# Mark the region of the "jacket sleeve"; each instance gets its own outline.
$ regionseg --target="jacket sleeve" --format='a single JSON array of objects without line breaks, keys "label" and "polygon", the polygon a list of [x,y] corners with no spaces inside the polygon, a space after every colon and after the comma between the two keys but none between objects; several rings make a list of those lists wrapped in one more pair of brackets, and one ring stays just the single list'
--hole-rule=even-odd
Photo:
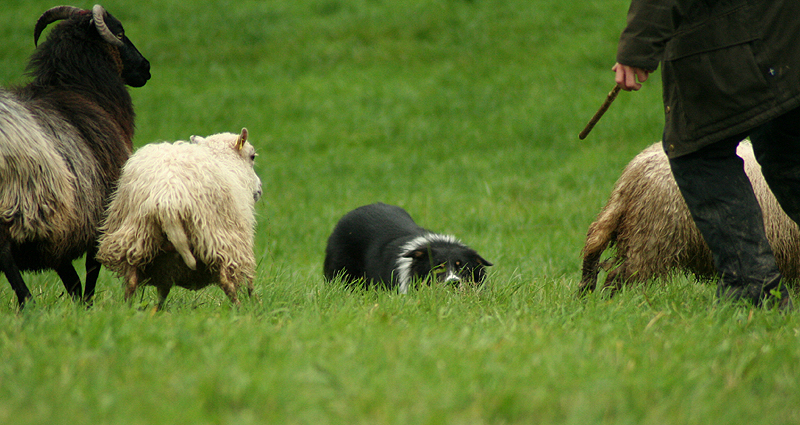
[{"label": "jacket sleeve", "polygon": [[674,32],[675,24],[673,17],[674,7],[674,0],[632,0],[627,17],[627,24],[620,37],[617,54],[617,63],[644,69],[651,71],[655,71],[662,59],[666,42],[671,38]]}]

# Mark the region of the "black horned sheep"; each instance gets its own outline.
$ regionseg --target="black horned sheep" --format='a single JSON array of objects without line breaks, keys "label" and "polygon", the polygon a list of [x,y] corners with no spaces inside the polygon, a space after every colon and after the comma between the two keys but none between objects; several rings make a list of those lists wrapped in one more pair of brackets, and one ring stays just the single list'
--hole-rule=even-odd
[{"label": "black horned sheep", "polygon": [[[582,279],[579,285],[579,293],[583,294],[596,288],[600,267],[608,271],[603,286],[615,291],[627,283],[639,283],[666,276],[677,271],[690,272],[701,278],[711,278],[717,275],[711,252],[694,222],[672,175],[668,159],[660,142],[652,145],[635,157],[626,167],[616,183],[607,203],[590,226],[583,251]],[[737,153],[744,161],[746,171],[763,212],[766,233],[783,276],[790,281],[800,279],[800,229],[783,211],[765,182],[749,141],[738,144]],[[613,253],[601,263],[602,253],[611,247]]]},{"label": "black horned sheep", "polygon": [[137,150],[124,166],[117,190],[113,194],[101,232],[98,256],[99,261],[127,282],[125,297],[129,299],[140,285],[156,286],[159,296],[158,309],[162,308],[171,289],[174,285],[196,290],[211,284],[219,285],[234,305],[239,304],[237,293],[242,286],[252,295],[255,270],[254,245],[255,217],[254,204],[262,195],[261,182],[254,170],[255,150],[247,140],[247,129],[238,134],[224,133],[204,137],[192,136],[191,143],[183,142],[150,144]]},{"label": "black horned sheep", "polygon": [[60,6],[47,10],[36,22],[33,41],[38,44],[39,37],[49,24],[61,20],[31,57],[27,70],[33,81],[21,87],[0,88],[0,270],[4,273],[16,294],[20,308],[32,296],[21,275],[21,271],[56,270],[67,291],[75,299],[81,298],[81,280],[71,262],[86,253],[86,287],[82,298],[89,303],[93,295],[100,266],[95,257],[99,225],[106,203],[125,161],[131,153],[134,130],[134,114],[132,100],[125,86],[142,87],[150,77],[150,64],[126,37],[121,23],[97,4],[90,11],[68,6]]}]

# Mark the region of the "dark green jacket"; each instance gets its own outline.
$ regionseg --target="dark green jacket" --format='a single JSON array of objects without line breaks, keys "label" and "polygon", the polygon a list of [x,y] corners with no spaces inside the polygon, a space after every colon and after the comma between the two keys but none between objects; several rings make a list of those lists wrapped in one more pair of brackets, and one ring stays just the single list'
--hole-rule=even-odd
[{"label": "dark green jacket", "polygon": [[669,156],[674,157],[689,153],[721,139],[746,132],[800,105],[800,0],[632,0],[627,25],[620,38],[616,62],[654,71],[661,62],[665,115],[664,146]]}]

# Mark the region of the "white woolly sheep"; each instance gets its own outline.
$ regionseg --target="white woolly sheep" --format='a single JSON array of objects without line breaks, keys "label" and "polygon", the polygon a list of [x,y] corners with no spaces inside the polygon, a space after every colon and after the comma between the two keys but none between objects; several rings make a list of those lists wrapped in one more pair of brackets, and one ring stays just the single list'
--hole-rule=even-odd
[{"label": "white woolly sheep", "polygon": [[[659,142],[644,150],[629,163],[616,183],[607,203],[589,228],[583,252],[582,278],[579,287],[579,293],[595,290],[600,267],[609,270],[603,285],[613,291],[628,283],[644,282],[650,279],[664,277],[675,271],[689,271],[700,277],[712,277],[716,275],[711,252],[694,222],[672,175],[668,159]],[[739,144],[737,154],[744,159],[746,171],[763,212],[766,233],[784,278],[796,281],[800,276],[800,229],[783,211],[765,182],[748,141]],[[605,250],[613,247],[616,251],[601,264],[600,259]]]},{"label": "white woolly sheep", "polygon": [[255,217],[254,204],[262,196],[261,182],[254,170],[255,149],[247,140],[247,130],[243,128],[241,134],[223,133],[205,137],[192,136],[191,143],[183,142],[150,144],[139,149],[132,155],[123,168],[118,187],[113,195],[102,227],[97,259],[127,282],[125,298],[129,299],[140,285],[156,286],[160,297],[158,308],[162,308],[173,285],[195,290],[211,284],[218,284],[234,304],[239,304],[237,292],[243,286],[252,294],[255,269],[254,244]]},{"label": "white woolly sheep", "polygon": [[32,296],[21,275],[22,271],[56,270],[70,296],[78,300],[81,296],[81,281],[71,262],[86,253],[86,288],[82,298],[89,303],[94,293],[100,266],[95,257],[98,229],[106,201],[125,161],[131,153],[134,128],[134,112],[131,98],[125,86],[142,87],[150,77],[150,65],[125,35],[122,23],[96,4],[91,11],[69,6],[54,7],[42,13],[34,28],[35,45],[46,26],[54,22],[63,20],[51,30],[45,42],[38,46],[27,67],[34,81],[21,87],[0,88],[0,273],[4,273],[17,297],[20,308]]}]

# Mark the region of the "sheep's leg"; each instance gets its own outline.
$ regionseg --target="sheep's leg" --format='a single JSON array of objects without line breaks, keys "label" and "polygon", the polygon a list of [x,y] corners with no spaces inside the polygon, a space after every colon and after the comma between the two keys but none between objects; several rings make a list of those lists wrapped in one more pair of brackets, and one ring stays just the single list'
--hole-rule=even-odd
[{"label": "sheep's leg", "polygon": [[94,246],[87,251],[86,258],[86,279],[83,297],[83,301],[87,306],[91,306],[96,286],[97,280],[99,276],[101,264],[96,259],[97,250]]},{"label": "sheep's leg", "polygon": [[585,255],[582,267],[582,277],[578,287],[578,296],[582,296],[595,290],[597,282],[599,270],[599,261],[602,254],[602,250],[597,252],[589,253]]},{"label": "sheep's leg", "polygon": [[603,285],[603,289],[609,290],[609,295],[613,297],[622,287],[623,284],[627,282],[629,278],[627,272],[626,264],[623,263],[617,267],[610,271],[609,270]]},{"label": "sheep's leg", "polygon": [[172,285],[164,283],[158,286],[157,287],[159,298],[158,304],[156,308],[157,311],[163,309],[165,305],[166,299],[171,289]]},{"label": "sheep's leg", "polygon": [[135,268],[131,267],[128,271],[127,276],[127,284],[125,294],[125,300],[129,301],[137,289],[139,285],[140,279],[139,271]]},{"label": "sheep's leg", "polygon": [[81,298],[81,283],[80,278],[70,260],[57,267],[56,272],[61,279],[64,285],[66,290],[73,299],[73,300],[77,300]]},{"label": "sheep's leg", "polygon": [[237,293],[236,285],[234,285],[230,275],[224,271],[220,273],[220,280],[219,285],[235,306],[239,306],[240,304]]},{"label": "sheep's leg", "polygon": [[26,301],[32,299],[32,295],[23,280],[20,272],[13,258],[11,251],[11,244],[10,239],[5,237],[4,232],[5,228],[0,228],[0,269],[5,275],[16,295],[17,295],[19,307],[23,308]]},{"label": "sheep's leg", "polygon": [[255,292],[254,291],[254,286],[253,279],[248,279],[246,290],[247,291],[247,295],[250,297],[254,296]]}]

